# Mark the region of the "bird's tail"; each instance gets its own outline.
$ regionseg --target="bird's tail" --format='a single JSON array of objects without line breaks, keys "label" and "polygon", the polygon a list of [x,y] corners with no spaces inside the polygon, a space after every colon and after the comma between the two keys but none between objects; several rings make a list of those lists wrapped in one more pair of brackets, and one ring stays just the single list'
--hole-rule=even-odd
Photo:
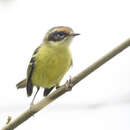
[{"label": "bird's tail", "polygon": [[27,87],[26,86],[26,79],[25,79],[21,81],[17,84],[16,83],[16,88],[19,89]]}]

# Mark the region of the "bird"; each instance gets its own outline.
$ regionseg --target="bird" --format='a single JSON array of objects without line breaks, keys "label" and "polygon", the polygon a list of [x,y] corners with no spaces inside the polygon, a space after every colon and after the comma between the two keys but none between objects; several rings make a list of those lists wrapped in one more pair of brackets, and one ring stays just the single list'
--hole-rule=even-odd
[{"label": "bird", "polygon": [[80,35],[79,33],[74,33],[74,30],[73,32],[72,28],[65,26],[58,26],[52,28],[46,33],[42,43],[41,44],[38,48],[36,48],[29,63],[27,70],[26,78],[18,83],[16,86],[18,88],[23,88],[25,87],[27,92],[27,96],[31,96],[33,92],[33,89],[34,85],[37,89],[37,90],[34,96],[31,104],[33,104],[35,98],[40,88],[44,88],[44,92],[43,95],[46,96],[51,92],[54,87],[58,88],[61,81],[68,70],[69,70],[73,63],[72,60],[72,55],[69,47],[74,37]]}]

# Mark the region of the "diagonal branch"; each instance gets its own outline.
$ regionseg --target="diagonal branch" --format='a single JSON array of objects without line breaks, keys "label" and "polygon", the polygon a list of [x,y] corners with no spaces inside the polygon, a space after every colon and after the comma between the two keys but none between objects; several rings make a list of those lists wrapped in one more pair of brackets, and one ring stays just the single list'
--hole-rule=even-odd
[{"label": "diagonal branch", "polygon": [[[56,90],[46,97],[44,98],[39,102],[31,107],[31,109],[29,109],[24,112],[14,120],[12,121],[4,127],[3,126],[2,130],[12,130],[21,124],[32,116],[46,106],[56,99],[68,91],[65,90],[70,86],[68,85],[70,84],[66,83],[65,84],[60,87],[60,88]],[[130,46],[130,39],[128,39],[128,40],[118,46],[105,55],[101,58],[99,59],[87,68],[74,77],[73,77],[71,81],[72,83],[72,87],[73,87],[79,82],[94,71],[105,63],[118,54],[129,46]]]}]

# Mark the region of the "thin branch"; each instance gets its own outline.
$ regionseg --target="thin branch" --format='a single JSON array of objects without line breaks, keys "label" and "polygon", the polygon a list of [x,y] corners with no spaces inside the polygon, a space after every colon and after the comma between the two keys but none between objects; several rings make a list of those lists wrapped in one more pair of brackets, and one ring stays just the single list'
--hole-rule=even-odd
[{"label": "thin branch", "polygon": [[[24,112],[14,120],[10,122],[6,126],[1,129],[4,130],[12,130],[21,124],[32,116],[46,106],[56,99],[68,91],[65,90],[70,86],[68,85],[70,84],[66,83],[58,89],[51,93],[51,94],[44,98],[39,102],[31,107],[31,110],[30,108]],[[94,71],[108,61],[116,55],[118,54],[129,46],[130,46],[130,39],[128,39],[128,40],[118,46],[105,55],[101,58],[99,59],[87,68],[74,77],[73,76],[71,83],[72,81],[72,87],[73,87],[79,82]]]}]

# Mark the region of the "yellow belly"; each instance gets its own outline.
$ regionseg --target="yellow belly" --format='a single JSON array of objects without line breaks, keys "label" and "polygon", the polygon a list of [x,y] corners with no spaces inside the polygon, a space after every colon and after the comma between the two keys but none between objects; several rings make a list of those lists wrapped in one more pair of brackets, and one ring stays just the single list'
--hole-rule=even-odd
[{"label": "yellow belly", "polygon": [[44,46],[41,48],[40,48],[39,52],[36,57],[36,61],[34,67],[34,69],[32,75],[32,82],[34,86],[38,86],[46,88],[49,88],[55,85],[58,85],[63,77],[70,67],[71,65],[72,58],[70,52],[68,48],[55,48],[55,49]]}]

